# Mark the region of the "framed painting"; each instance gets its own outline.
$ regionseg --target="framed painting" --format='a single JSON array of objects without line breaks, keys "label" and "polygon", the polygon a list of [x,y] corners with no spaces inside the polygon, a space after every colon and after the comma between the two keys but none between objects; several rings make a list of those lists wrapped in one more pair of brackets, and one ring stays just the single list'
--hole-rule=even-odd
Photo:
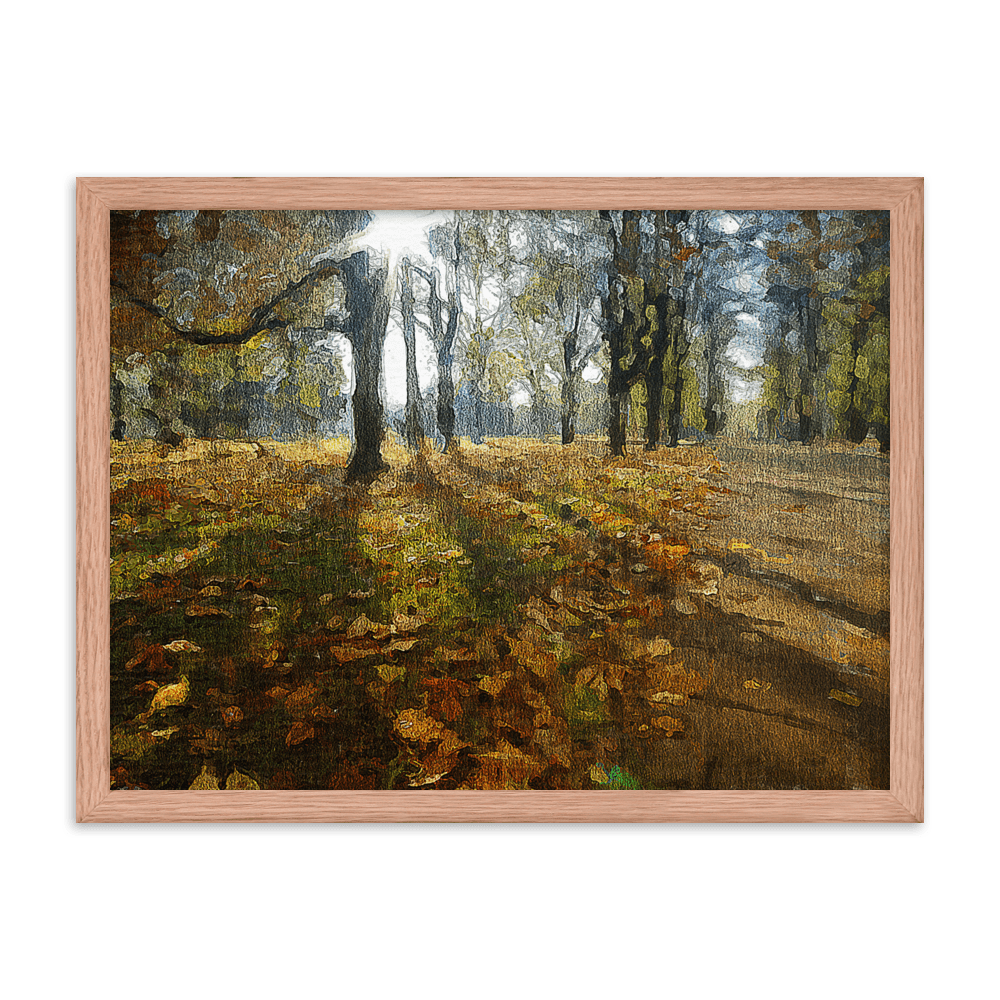
[{"label": "framed painting", "polygon": [[922,179],[915,178],[789,179],[170,179],[82,178],[77,184],[78,352],[78,822],[257,821],[922,822],[923,814],[922,677]]}]

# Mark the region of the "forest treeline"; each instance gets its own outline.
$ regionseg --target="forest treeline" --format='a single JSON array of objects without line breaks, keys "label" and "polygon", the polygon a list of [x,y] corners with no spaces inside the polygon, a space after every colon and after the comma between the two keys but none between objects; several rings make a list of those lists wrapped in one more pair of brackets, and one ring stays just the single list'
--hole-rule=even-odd
[{"label": "forest treeline", "polygon": [[[809,443],[820,437],[860,442],[870,435],[889,448],[889,213],[882,211],[648,211],[466,211],[438,213],[417,246],[377,248],[369,238],[376,215],[354,211],[235,211],[111,212],[112,437],[154,437],[174,445],[187,436],[256,439],[349,433],[354,443],[348,473],[355,479],[381,470],[384,433],[392,425],[411,448],[430,435],[447,451],[460,436],[557,435],[568,445],[577,434],[606,434],[610,453],[621,456],[634,436],[649,450],[740,428],[758,437]],[[405,359],[405,404],[386,402],[385,341],[391,330],[401,334]]]}]

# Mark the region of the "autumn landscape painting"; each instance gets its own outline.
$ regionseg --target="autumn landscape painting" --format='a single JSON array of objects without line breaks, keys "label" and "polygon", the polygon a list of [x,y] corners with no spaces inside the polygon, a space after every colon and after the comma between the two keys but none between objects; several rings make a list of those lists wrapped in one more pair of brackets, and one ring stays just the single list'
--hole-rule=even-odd
[{"label": "autumn landscape painting", "polygon": [[116,789],[491,789],[885,789],[889,788],[889,211],[817,210],[451,211],[111,211],[111,788]]}]

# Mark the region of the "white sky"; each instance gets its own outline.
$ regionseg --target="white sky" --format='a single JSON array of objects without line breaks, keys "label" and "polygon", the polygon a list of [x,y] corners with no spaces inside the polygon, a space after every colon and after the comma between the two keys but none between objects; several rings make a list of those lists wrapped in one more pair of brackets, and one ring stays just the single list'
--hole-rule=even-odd
[{"label": "white sky", "polygon": [[[390,301],[396,302],[394,294],[399,260],[407,255],[426,264],[432,260],[428,243],[428,230],[454,219],[454,213],[449,211],[394,211],[372,211],[373,220],[363,231],[352,238],[351,244],[354,249],[370,249],[389,262]],[[405,373],[405,347],[395,305],[390,313],[383,355],[383,373],[387,404],[398,407],[406,401]],[[416,333],[418,380],[422,392],[436,380],[436,353],[427,334],[418,326]],[[349,378],[351,374],[349,362],[345,362]]]}]

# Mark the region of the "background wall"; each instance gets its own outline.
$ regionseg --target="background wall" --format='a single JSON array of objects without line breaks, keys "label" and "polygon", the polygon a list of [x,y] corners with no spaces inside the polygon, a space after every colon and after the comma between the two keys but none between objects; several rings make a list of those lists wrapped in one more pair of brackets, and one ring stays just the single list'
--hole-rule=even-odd
[{"label": "background wall", "polygon": [[[995,209],[991,195],[996,96],[979,4],[952,3],[945,23],[872,2],[668,5],[374,3],[363,14],[331,4],[205,5],[184,0],[169,5],[89,4],[8,12],[4,80],[3,364],[3,649],[6,961],[3,977],[17,996],[327,993],[346,996],[677,994],[775,996],[981,995],[996,884],[991,779],[996,683],[995,622],[993,429],[985,408],[996,394]],[[927,824],[907,827],[361,827],[77,827],[73,822],[73,216],[75,175],[925,175],[927,184]]]}]

